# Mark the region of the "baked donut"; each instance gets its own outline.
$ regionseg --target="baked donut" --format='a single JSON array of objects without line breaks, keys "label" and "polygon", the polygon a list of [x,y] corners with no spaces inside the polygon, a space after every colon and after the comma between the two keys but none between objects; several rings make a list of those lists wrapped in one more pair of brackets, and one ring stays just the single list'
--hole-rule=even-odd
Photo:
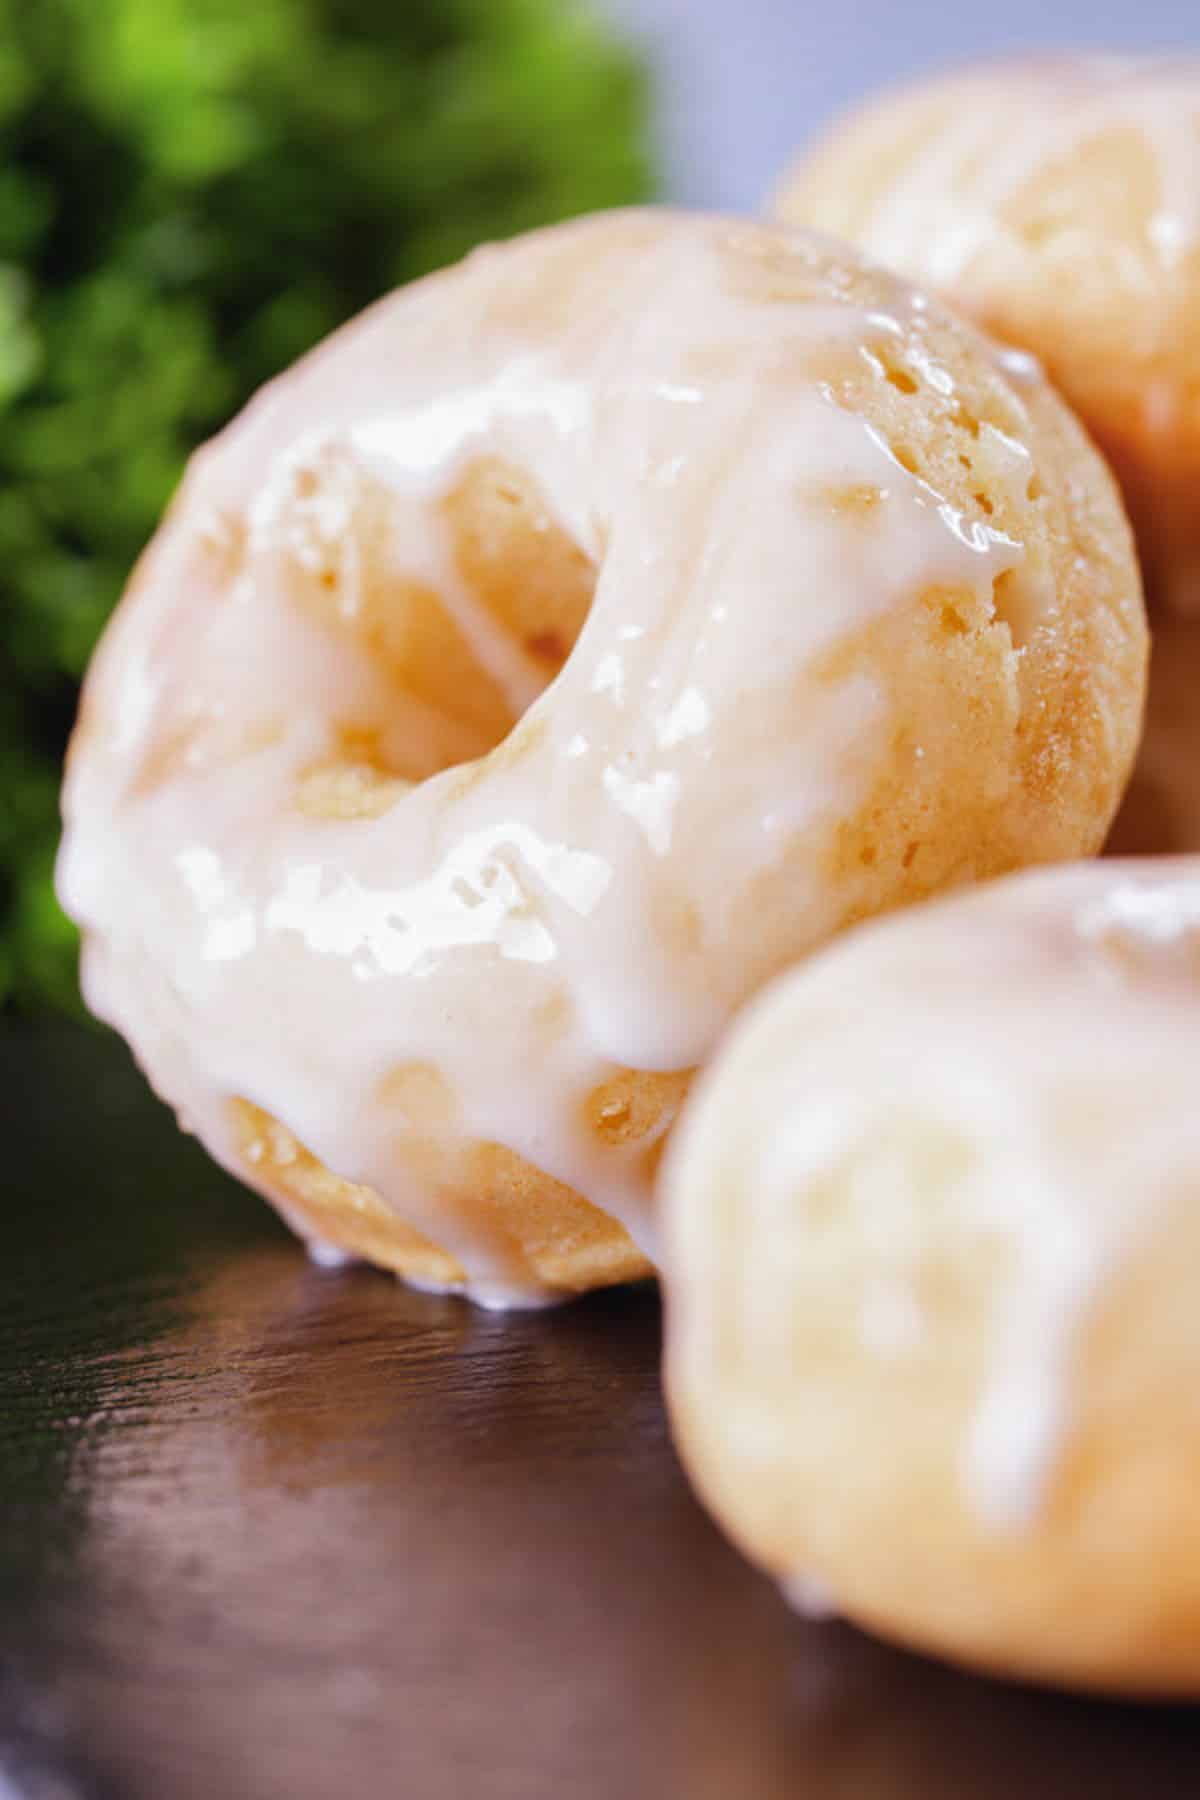
[{"label": "baked donut", "polygon": [[749,1555],[775,1574],[801,1606],[831,1607],[886,1636],[990,1671],[1117,1692],[1185,1695],[1200,1692],[1200,1349],[1195,1292],[1200,1260],[1200,858],[1081,864],[1019,876],[861,928],[773,986],[739,1023],[689,1103],[663,1167],[668,1394],[679,1446],[702,1495]]},{"label": "baked donut", "polygon": [[1138,579],[1121,507],[1106,471],[1054,393],[899,282],[822,242],[748,222],[644,211],[592,218],[490,248],[382,303],[269,389],[197,460],[96,656],[65,782],[61,896],[85,931],[84,990],[93,1009],[124,1032],[155,1086],[220,1161],[266,1195],[313,1245],[367,1256],[424,1283],[514,1304],[645,1274],[656,1256],[650,1187],[661,1145],[690,1077],[734,1012],[766,979],[850,921],[972,878],[1097,848],[1125,783],[1136,736],[1145,648]]},{"label": "baked donut", "polygon": [[1000,62],[929,80],[878,98],[837,126],[785,179],[773,204],[778,217],[835,232],[915,280],[939,290],[999,336],[1036,354],[1111,461],[1120,479],[1142,555],[1151,602],[1200,612],[1200,250],[1200,56],[1074,55]]},{"label": "baked donut", "polygon": [[1200,853],[1200,619],[1167,615],[1157,618],[1153,639],[1144,730],[1134,774],[1105,848],[1118,855]]}]

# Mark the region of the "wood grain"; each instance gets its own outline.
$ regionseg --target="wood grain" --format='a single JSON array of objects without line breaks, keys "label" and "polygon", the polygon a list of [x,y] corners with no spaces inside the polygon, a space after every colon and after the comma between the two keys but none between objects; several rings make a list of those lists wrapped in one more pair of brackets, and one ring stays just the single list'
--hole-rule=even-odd
[{"label": "wood grain", "polygon": [[31,1800],[299,1800],[396,1794],[423,1800],[684,1796],[696,1800],[1149,1800],[1200,1793],[1200,1713],[1084,1704],[976,1681],[875,1645],[842,1626],[802,1624],[719,1537],[690,1498],[669,1446],[657,1384],[658,1306],[649,1288],[607,1293],[552,1314],[498,1317],[407,1291],[370,1271],[318,1272],[253,1199],[219,1175],[150,1098],[119,1047],[106,1037],[59,1028],[0,1037],[8,1216],[0,1314],[0,1784]]}]

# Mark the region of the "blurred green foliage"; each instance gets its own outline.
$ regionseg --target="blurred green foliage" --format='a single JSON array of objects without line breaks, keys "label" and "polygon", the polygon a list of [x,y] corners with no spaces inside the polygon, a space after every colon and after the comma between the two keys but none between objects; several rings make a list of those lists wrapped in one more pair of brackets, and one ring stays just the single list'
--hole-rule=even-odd
[{"label": "blurred green foliage", "polygon": [[571,0],[0,0],[0,1004],[75,1003],[75,942],[51,892],[60,758],[86,658],[191,450],[263,381],[382,291],[462,254],[473,243],[581,211],[644,197],[649,183],[644,82],[632,58]]}]

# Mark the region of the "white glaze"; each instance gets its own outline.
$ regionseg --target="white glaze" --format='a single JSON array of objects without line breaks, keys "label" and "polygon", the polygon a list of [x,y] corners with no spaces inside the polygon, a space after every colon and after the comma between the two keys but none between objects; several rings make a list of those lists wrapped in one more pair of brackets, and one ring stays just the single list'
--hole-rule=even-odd
[{"label": "white glaze", "polygon": [[[396,1159],[397,1119],[379,1085],[399,1064],[432,1064],[453,1090],[463,1137],[504,1144],[616,1215],[654,1256],[646,1175],[630,1153],[599,1145],[581,1126],[581,1099],[618,1067],[673,1071],[699,1062],[760,975],[825,937],[838,909],[819,861],[828,828],[866,793],[889,740],[885,697],[861,675],[797,698],[822,650],[926,586],[949,583],[987,594],[1022,546],[963,520],[897,462],[867,423],[835,407],[814,373],[823,349],[913,336],[920,313],[869,316],[834,297],[813,305],[756,298],[735,223],[635,213],[571,226],[498,250],[384,302],[268,391],[193,464],[180,498],[106,638],[87,685],[85,730],[67,778],[59,892],[86,934],[83,982],[90,1006],[126,1034],[153,1082],[219,1159],[244,1176],[229,1125],[228,1100],[243,1095],[280,1120],[333,1171],[368,1186],[463,1263],[476,1296],[496,1302],[533,1300],[495,1245],[456,1232]],[[473,785],[455,768],[407,786],[382,817],[339,821],[302,816],[293,802],[299,776],[332,753],[334,724],[370,725],[401,759],[448,727],[398,692],[353,634],[370,569],[434,587],[522,721]],[[595,602],[573,655],[546,693],[523,652],[478,605],[456,575],[437,502],[481,454],[532,471],[553,514],[599,565]],[[758,877],[811,838],[811,878],[799,874],[787,942],[743,943],[730,926]],[[870,528],[829,506],[829,487],[869,484],[883,492]],[[348,630],[331,630],[298,600],[329,569]],[[143,779],[148,763],[186,728],[182,766],[155,787]]]},{"label": "white glaze", "polygon": [[800,1616],[811,1622],[827,1622],[837,1617],[837,1608],[835,1598],[827,1583],[820,1577],[810,1574],[797,1574],[788,1578],[782,1585],[787,1601]]},{"label": "white glaze", "polygon": [[356,1260],[354,1256],[338,1247],[310,1237],[306,1244],[307,1254],[315,1266],[323,1270],[335,1272],[352,1265]]},{"label": "white glaze", "polygon": [[[917,1300],[927,1254],[941,1274],[1001,1249],[983,1368],[958,1454],[961,1490],[980,1522],[995,1532],[1019,1532],[1036,1522],[1070,1442],[1079,1404],[1083,1333],[1133,1252],[1153,1240],[1168,1202],[1200,1181],[1200,1117],[1195,1086],[1200,1057],[1200,858],[1073,865],[1011,878],[856,932],[774,986],[747,1016],[701,1083],[667,1168],[675,1353],[691,1384],[706,1365],[714,1394],[731,1381],[729,1361],[740,1354],[773,1370],[762,1407],[742,1384],[720,1428],[742,1468],[766,1470],[788,1457],[780,1435],[818,1431],[822,1398],[799,1372],[805,1413],[784,1420],[778,1405],[802,1284],[867,1280],[857,1345],[883,1362],[923,1355],[936,1321],[935,1298],[923,1314]],[[733,1270],[728,1234],[715,1230],[703,1193],[725,1188],[729,1168],[744,1246]],[[934,1146],[948,1146],[944,1192],[922,1185]],[[838,1223],[824,1263],[832,1191]],[[754,1351],[733,1350],[744,1333]],[[870,1314],[883,1294],[883,1322]]]}]

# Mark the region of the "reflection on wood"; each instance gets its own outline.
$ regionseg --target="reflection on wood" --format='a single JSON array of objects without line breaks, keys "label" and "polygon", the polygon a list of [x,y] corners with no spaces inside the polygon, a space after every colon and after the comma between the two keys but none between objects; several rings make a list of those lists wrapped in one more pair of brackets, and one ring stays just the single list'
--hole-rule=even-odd
[{"label": "reflection on wood", "polygon": [[407,1290],[367,1269],[319,1272],[254,1199],[223,1179],[150,1100],[115,1042],[61,1031],[0,1039],[10,1166],[0,1399],[0,1765],[22,1792],[145,1800],[325,1800],[332,1794],[524,1800],[662,1796],[730,1800],[1126,1800],[1200,1792],[1200,1718],[1054,1699],[980,1682],[890,1651],[839,1626],[802,1623],[717,1535],[689,1496],[668,1443],[657,1383],[658,1305],[649,1288],[606,1292],[555,1313],[500,1317]]}]

